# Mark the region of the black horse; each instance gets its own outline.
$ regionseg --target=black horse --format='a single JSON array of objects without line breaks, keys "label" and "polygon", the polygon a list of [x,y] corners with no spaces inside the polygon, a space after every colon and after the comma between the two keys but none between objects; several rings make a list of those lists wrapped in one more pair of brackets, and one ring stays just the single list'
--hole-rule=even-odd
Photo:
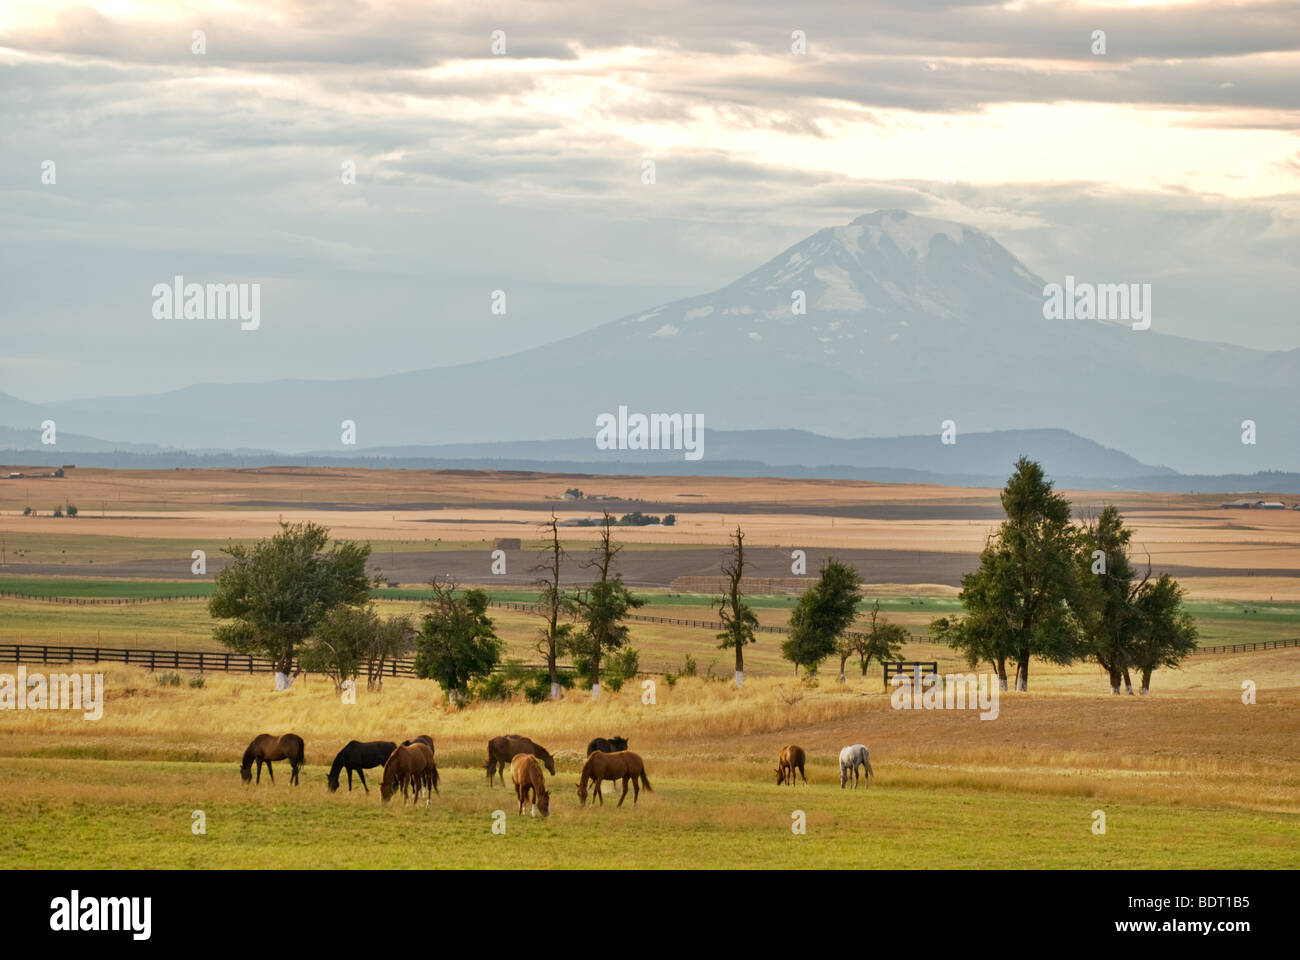
[{"label": "black horse", "polygon": [[588,756],[597,751],[607,753],[621,752],[628,749],[628,740],[623,736],[607,738],[595,738],[588,744],[586,752]]},{"label": "black horse", "polygon": [[429,746],[431,751],[435,751],[434,742],[431,736],[427,735],[419,735],[414,738],[402,741],[402,746],[409,746],[414,743],[421,742]]},{"label": "black horse", "polygon": [[383,766],[396,747],[396,743],[385,741],[360,742],[353,739],[335,757],[327,778],[328,789],[333,792],[340,787],[340,770],[346,767],[350,792],[352,788],[352,775],[355,770],[368,794],[368,788],[363,770]]}]

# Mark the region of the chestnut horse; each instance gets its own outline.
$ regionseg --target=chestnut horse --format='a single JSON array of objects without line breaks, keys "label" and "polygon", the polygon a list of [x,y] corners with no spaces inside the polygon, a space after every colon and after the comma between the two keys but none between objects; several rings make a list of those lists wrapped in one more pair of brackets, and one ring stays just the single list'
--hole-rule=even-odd
[{"label": "chestnut horse", "polygon": [[804,771],[805,761],[805,752],[801,747],[794,745],[784,747],[780,755],[776,772],[778,785],[785,783],[787,778],[791,786],[795,786],[795,779],[794,775],[796,768],[803,778],[804,784],[808,782]]},{"label": "chestnut horse", "polygon": [[246,750],[241,763],[240,771],[242,781],[246,784],[253,780],[252,765],[255,760],[257,765],[257,783],[260,783],[260,773],[264,762],[273,784],[274,778],[271,761],[288,760],[291,766],[291,785],[297,785],[299,781],[299,768],[305,764],[305,744],[301,736],[291,733],[278,737],[268,734],[262,734],[254,738]]},{"label": "chestnut horse", "polygon": [[504,770],[517,754],[530,754],[538,757],[551,775],[555,775],[554,759],[544,748],[527,738],[516,735],[497,736],[488,742],[488,755],[485,767],[490,786],[493,786],[494,774],[499,774],[504,787]]},{"label": "chestnut horse", "polygon": [[598,751],[590,754],[584,764],[577,790],[580,802],[585,804],[587,799],[587,783],[594,780],[593,806],[598,798],[603,806],[601,780],[622,781],[622,793],[619,800],[619,807],[628,793],[629,780],[634,790],[634,806],[639,798],[639,791],[641,786],[652,792],[652,788],[645,773],[642,759],[638,754],[628,751],[608,753]]},{"label": "chestnut horse", "polygon": [[432,793],[437,791],[439,777],[432,750],[423,742],[417,741],[407,745],[398,746],[389,757],[385,764],[381,784],[381,797],[386,804],[400,787],[405,805],[408,794],[408,787],[414,786],[414,802],[418,804],[418,798],[422,787],[426,789],[426,806],[430,806]]},{"label": "chestnut horse", "polygon": [[540,764],[534,755],[520,753],[511,759],[511,773],[519,804],[519,813],[522,814],[531,792],[532,806],[532,816],[536,816],[540,809],[543,818],[549,816],[549,805],[550,791],[546,788],[544,775]]}]

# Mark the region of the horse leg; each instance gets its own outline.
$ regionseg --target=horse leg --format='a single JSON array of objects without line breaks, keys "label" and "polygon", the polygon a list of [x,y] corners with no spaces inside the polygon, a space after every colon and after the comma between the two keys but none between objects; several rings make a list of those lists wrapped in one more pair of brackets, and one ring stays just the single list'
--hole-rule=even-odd
[{"label": "horse leg", "polygon": [[634,794],[634,807],[639,799],[639,778],[634,776],[632,779],[632,783]]},{"label": "horse leg", "polygon": [[[806,772],[805,771],[803,765],[800,765],[799,770],[804,783],[807,784]],[[793,784],[793,777],[791,774],[792,786]]]},{"label": "horse leg", "polygon": [[621,805],[628,791],[629,780],[628,776],[624,776],[622,782],[622,792],[617,806],[621,807]]},{"label": "horse leg", "polygon": [[260,758],[257,761],[257,772],[256,779],[255,783],[260,785],[260,773],[262,768],[263,762]]},{"label": "horse leg", "polygon": [[598,777],[595,781],[593,805],[595,801],[595,797],[599,799],[602,806],[603,806],[603,795],[601,789],[601,784],[602,782]]},{"label": "horse leg", "polygon": [[274,786],[275,780],[274,782],[273,767],[271,761],[267,759],[266,766],[271,782]]}]

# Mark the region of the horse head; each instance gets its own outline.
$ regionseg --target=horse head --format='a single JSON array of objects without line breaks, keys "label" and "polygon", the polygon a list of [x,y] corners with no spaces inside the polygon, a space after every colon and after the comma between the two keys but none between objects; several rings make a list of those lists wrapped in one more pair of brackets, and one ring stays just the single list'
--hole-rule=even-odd
[{"label": "horse head", "polygon": [[549,809],[550,791],[548,789],[542,791],[537,798],[537,807],[541,814],[545,817],[549,815]]}]

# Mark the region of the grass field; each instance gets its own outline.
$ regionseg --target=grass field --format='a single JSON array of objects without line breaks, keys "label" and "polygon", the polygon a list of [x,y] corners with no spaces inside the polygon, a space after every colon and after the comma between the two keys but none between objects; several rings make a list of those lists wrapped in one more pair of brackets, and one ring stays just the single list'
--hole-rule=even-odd
[{"label": "grass field", "polygon": [[[210,675],[202,689],[160,686],[140,668],[108,667],[105,715],[96,723],[62,712],[0,712],[0,849],[6,863],[36,866],[659,867],[681,866],[1290,867],[1300,866],[1300,651],[1209,657],[1164,678],[1150,698],[1097,696],[1095,677],[1085,670],[1043,672],[1030,694],[1003,694],[997,720],[984,722],[974,712],[894,710],[875,682],[808,686],[778,679],[752,680],[742,691],[700,679],[657,684],[655,703],[646,705],[633,685],[592,705],[580,691],[555,704],[485,703],[449,709],[432,682],[395,680],[345,706],[319,677],[277,695],[266,677]],[[445,785],[430,809],[381,804],[377,792],[328,795],[322,782],[330,758],[348,739],[399,738],[432,732]],[[547,745],[556,757],[551,818],[518,818],[507,790],[487,788],[481,768],[484,740],[501,732],[522,732]],[[574,788],[584,746],[591,735],[628,735],[656,788],[636,808],[580,810]],[[244,745],[257,732],[292,730],[305,737],[308,761],[300,787],[290,788],[284,763],[275,786],[242,787],[236,767]],[[840,791],[834,761],[840,745],[867,742],[877,774],[868,790]],[[781,746],[792,741],[808,750],[810,787],[777,788],[770,769]],[[1242,678],[1258,684],[1258,704],[1240,703]],[[207,815],[207,835],[189,832],[194,809]],[[506,836],[490,832],[495,810],[506,811]],[[806,835],[791,833],[793,811],[806,814]],[[1096,810],[1106,815],[1106,835],[1091,832]],[[418,830],[421,854],[410,858],[410,831]]]}]

